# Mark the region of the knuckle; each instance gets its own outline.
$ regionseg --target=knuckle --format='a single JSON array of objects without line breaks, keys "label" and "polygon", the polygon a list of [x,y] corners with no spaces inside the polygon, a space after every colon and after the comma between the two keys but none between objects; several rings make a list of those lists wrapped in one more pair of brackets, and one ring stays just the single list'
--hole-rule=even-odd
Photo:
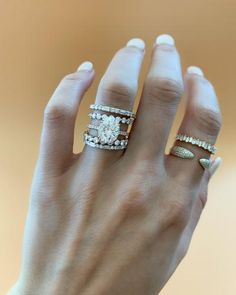
[{"label": "knuckle", "polygon": [[197,125],[206,132],[210,135],[215,136],[218,134],[222,124],[222,121],[220,112],[217,112],[208,108],[203,107],[199,107],[195,112],[194,114]]},{"label": "knuckle", "polygon": [[138,213],[145,212],[147,208],[146,205],[146,194],[142,185],[138,184],[134,187],[135,186],[130,187],[124,195],[124,197],[122,201],[121,206],[122,211],[130,214],[134,214]]},{"label": "knuckle", "polygon": [[183,94],[183,86],[181,82],[173,79],[168,78],[152,77],[148,77],[146,81],[145,82],[145,87],[147,91],[148,96],[152,98],[152,96],[155,100],[158,99],[158,101],[162,101],[164,103],[169,103],[178,102],[181,97]]},{"label": "knuckle", "polygon": [[53,105],[48,104],[45,109],[44,112],[44,120],[47,122],[58,122],[70,119],[71,117],[72,119],[72,113],[70,109],[66,105],[58,104],[51,104]]},{"label": "knuckle", "polygon": [[[99,89],[102,93],[103,97],[114,100],[115,99],[117,99],[118,103],[120,104],[124,102],[130,101],[130,99],[132,99],[136,96],[137,88],[137,81],[134,81],[130,80],[126,82],[117,80],[118,81],[110,80],[112,81],[107,81],[101,82]],[[118,102],[121,101],[120,103]]]},{"label": "knuckle", "polygon": [[130,57],[131,54],[137,54],[141,56],[143,55],[142,49],[141,51],[140,48],[138,48],[134,46],[126,46],[122,48],[116,53],[120,54],[119,53],[126,55],[128,56],[126,57]]},{"label": "knuckle", "polygon": [[183,230],[188,222],[189,216],[189,209],[188,202],[183,201],[174,201],[172,200],[169,205],[167,217],[167,223],[169,226],[173,226],[178,229]]},{"label": "knuckle", "polygon": [[74,82],[72,81],[78,82],[82,82],[84,81],[84,77],[83,73],[79,72],[75,72],[73,73],[72,73],[65,75],[63,79],[62,78],[62,83],[65,82],[65,83],[69,81],[70,83],[70,81]]}]

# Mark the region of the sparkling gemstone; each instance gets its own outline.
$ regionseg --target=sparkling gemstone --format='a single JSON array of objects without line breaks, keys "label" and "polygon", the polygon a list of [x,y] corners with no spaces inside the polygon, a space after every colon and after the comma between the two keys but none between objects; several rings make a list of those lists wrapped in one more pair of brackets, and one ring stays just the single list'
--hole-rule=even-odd
[{"label": "sparkling gemstone", "polygon": [[126,123],[126,118],[122,118],[122,123]]},{"label": "sparkling gemstone", "polygon": [[117,147],[120,143],[120,141],[118,140],[117,141],[116,139],[115,144]]},{"label": "sparkling gemstone", "polygon": [[119,123],[121,120],[122,119],[118,116],[117,118],[116,116],[116,121]]},{"label": "sparkling gemstone", "polygon": [[99,141],[98,137],[94,137],[93,141],[96,143],[100,142]]},{"label": "sparkling gemstone", "polygon": [[101,119],[102,117],[102,116],[99,112],[97,115],[97,119]]},{"label": "sparkling gemstone", "polygon": [[117,122],[115,117],[113,116],[107,116],[106,118],[102,118],[102,122],[100,124],[98,128],[98,136],[102,144],[112,144],[116,141],[120,131],[120,124]]}]

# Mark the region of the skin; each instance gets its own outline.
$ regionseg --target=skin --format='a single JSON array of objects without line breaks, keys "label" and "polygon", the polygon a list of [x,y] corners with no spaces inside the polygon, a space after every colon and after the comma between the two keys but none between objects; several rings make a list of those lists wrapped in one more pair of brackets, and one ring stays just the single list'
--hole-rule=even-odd
[{"label": "skin", "polygon": [[[213,86],[204,76],[186,73],[182,78],[179,54],[174,45],[154,44],[149,69],[145,79],[136,119],[131,132],[127,149],[122,151],[109,151],[97,149],[85,145],[81,153],[73,155],[74,125],[80,102],[94,79],[94,69],[77,71],[64,77],[55,91],[45,109],[43,126],[39,156],[34,175],[24,238],[23,260],[20,275],[8,295],[36,295],[40,294],[61,295],[85,295],[158,294],[186,254],[193,233],[207,199],[207,189],[209,180],[215,169],[213,164],[209,170],[205,170],[199,165],[198,158],[210,158],[210,152],[185,142],[177,143],[192,150],[196,157],[190,160],[183,159],[164,153],[169,134],[181,96],[185,95],[186,111],[178,132],[198,137],[214,144],[221,126],[221,115]],[[138,87],[138,79],[145,50],[133,46],[125,47],[117,51],[100,82],[95,102],[132,110]]]}]

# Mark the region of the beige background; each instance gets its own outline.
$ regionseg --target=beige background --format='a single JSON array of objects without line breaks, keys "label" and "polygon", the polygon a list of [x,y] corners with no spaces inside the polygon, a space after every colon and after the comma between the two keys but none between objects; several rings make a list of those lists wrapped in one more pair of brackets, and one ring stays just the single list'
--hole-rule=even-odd
[{"label": "beige background", "polygon": [[[147,53],[141,79],[141,83],[149,61],[151,47],[156,36],[161,33],[171,33],[175,38],[182,56],[183,70],[188,65],[195,64],[200,66],[215,85],[223,112],[223,127],[217,143],[219,153],[223,158],[223,165],[211,182],[208,203],[193,239],[189,253],[163,291],[161,295],[197,295],[201,294],[228,295],[236,294],[236,201],[235,190],[236,182],[235,137],[236,97],[236,2],[232,0],[177,1],[137,0],[102,1],[42,0],[12,0],[0,1],[0,80],[1,90],[0,127],[1,135],[0,158],[1,167],[0,174],[0,291],[3,295],[16,278],[19,269],[22,237],[32,173],[37,155],[44,106],[61,77],[75,70],[84,59],[93,61],[97,74],[95,82],[87,94],[79,112],[79,126],[76,130],[78,144],[75,149],[82,148],[81,135],[87,121],[88,106],[93,100],[98,82],[114,52],[132,37],[141,37],[147,42]],[[182,114],[182,106],[171,134],[172,140]]]}]

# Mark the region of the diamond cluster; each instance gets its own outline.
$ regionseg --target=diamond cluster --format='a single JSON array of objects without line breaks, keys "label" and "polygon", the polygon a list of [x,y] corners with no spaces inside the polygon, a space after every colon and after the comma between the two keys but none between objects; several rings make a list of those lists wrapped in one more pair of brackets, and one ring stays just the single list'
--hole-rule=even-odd
[{"label": "diamond cluster", "polygon": [[[87,115],[92,119],[96,119],[100,121],[98,125],[92,124],[87,125],[88,129],[92,129],[97,130],[97,136],[93,136],[87,132],[84,133],[84,142],[90,146],[99,148],[104,149],[114,150],[125,149],[128,143],[128,138],[129,132],[121,130],[121,124],[128,124],[126,125],[132,124],[135,118],[135,114],[129,111],[107,106],[94,104],[89,107],[95,111]],[[109,112],[117,114],[122,115],[122,117],[113,115],[101,114],[95,110]],[[126,138],[124,139],[119,139],[120,134]],[[123,116],[128,116],[124,118]]]}]

